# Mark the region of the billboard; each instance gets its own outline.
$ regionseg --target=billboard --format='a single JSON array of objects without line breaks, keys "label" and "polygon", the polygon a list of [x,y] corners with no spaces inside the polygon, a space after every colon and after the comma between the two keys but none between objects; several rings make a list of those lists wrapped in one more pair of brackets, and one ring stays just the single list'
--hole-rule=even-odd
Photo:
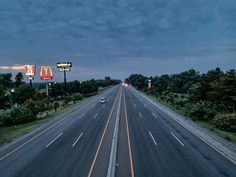
[{"label": "billboard", "polygon": [[57,64],[57,68],[71,68],[72,67],[72,63],[70,62],[58,62]]},{"label": "billboard", "polygon": [[52,80],[54,78],[53,71],[51,66],[41,66],[40,70],[40,74],[39,75],[42,80]]},{"label": "billboard", "polygon": [[36,67],[36,65],[25,65],[25,72],[26,76],[31,78],[32,77],[35,75]]}]

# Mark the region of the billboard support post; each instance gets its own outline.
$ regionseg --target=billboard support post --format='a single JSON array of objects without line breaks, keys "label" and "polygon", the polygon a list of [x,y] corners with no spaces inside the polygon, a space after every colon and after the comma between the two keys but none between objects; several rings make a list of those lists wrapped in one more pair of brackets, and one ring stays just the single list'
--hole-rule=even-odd
[{"label": "billboard support post", "polygon": [[64,66],[64,90],[65,94],[64,92],[65,96],[67,92],[66,79],[66,71]]},{"label": "billboard support post", "polygon": [[46,81],[46,95],[49,96],[48,87],[48,78]]},{"label": "billboard support post", "polygon": [[72,63],[70,62],[58,62],[57,65],[58,71],[63,72],[64,72],[64,95],[65,97],[67,92],[66,77],[66,73],[67,71],[71,71]]},{"label": "billboard support post", "polygon": [[30,86],[32,89],[32,79],[30,79]]},{"label": "billboard support post", "polygon": [[49,96],[48,89],[48,80],[52,80],[54,77],[53,73],[52,68],[51,66],[41,66],[40,73],[39,75],[42,80],[46,80],[46,95]]},{"label": "billboard support post", "polygon": [[28,80],[30,80],[30,86],[32,89],[32,81],[34,78],[36,69],[36,65],[25,65],[25,73],[27,77]]}]

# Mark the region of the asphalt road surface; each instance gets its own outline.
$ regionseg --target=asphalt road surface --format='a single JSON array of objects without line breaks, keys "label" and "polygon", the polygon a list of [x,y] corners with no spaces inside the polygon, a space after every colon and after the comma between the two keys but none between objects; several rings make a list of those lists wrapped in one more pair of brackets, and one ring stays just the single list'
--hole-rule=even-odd
[{"label": "asphalt road surface", "polygon": [[120,177],[190,177],[236,177],[236,165],[187,130],[172,119],[166,114],[132,89],[128,87],[116,86],[106,92],[101,96],[105,98],[106,103],[99,103],[99,97],[92,100],[61,115],[37,129],[11,143],[0,148],[0,176],[4,177],[111,177],[115,176]]}]

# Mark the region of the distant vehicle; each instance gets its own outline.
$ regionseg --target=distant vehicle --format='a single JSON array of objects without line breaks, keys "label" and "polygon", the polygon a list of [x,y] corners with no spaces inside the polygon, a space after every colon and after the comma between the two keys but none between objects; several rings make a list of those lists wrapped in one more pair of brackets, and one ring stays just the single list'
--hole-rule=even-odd
[{"label": "distant vehicle", "polygon": [[102,96],[99,101],[101,103],[105,103],[105,100]]}]

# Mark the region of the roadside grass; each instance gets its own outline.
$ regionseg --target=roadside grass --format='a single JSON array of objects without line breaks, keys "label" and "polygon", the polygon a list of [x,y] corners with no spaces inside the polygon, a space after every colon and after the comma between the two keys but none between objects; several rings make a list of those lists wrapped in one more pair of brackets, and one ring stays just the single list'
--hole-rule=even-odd
[{"label": "roadside grass", "polygon": [[[235,145],[236,145],[236,133],[232,132],[227,132],[219,129],[214,126],[212,122],[200,121],[193,121],[205,128],[222,138],[230,142]],[[190,112],[189,111],[190,106],[187,102],[186,106],[181,107],[181,106],[174,107],[173,105],[166,101],[156,97],[152,95],[146,95],[150,98],[155,101],[157,101],[173,110],[181,115],[185,116],[190,119],[192,120],[190,116]],[[175,102],[182,101],[184,100],[184,98],[178,97],[175,98]]]},{"label": "roadside grass", "polygon": [[15,126],[6,126],[0,127],[0,145],[2,145],[10,142],[14,140],[18,137],[23,135],[38,127],[44,123],[51,120],[55,118],[59,115],[67,111],[68,111],[74,107],[82,104],[89,100],[91,100],[98,95],[104,93],[108,88],[103,89],[98,91],[97,94],[90,97],[87,97],[82,100],[78,101],[75,103],[72,101],[68,103],[68,105],[64,106],[66,107],[60,106],[56,112],[53,109],[45,112],[43,117],[39,115],[39,116],[36,121],[26,123]]}]

